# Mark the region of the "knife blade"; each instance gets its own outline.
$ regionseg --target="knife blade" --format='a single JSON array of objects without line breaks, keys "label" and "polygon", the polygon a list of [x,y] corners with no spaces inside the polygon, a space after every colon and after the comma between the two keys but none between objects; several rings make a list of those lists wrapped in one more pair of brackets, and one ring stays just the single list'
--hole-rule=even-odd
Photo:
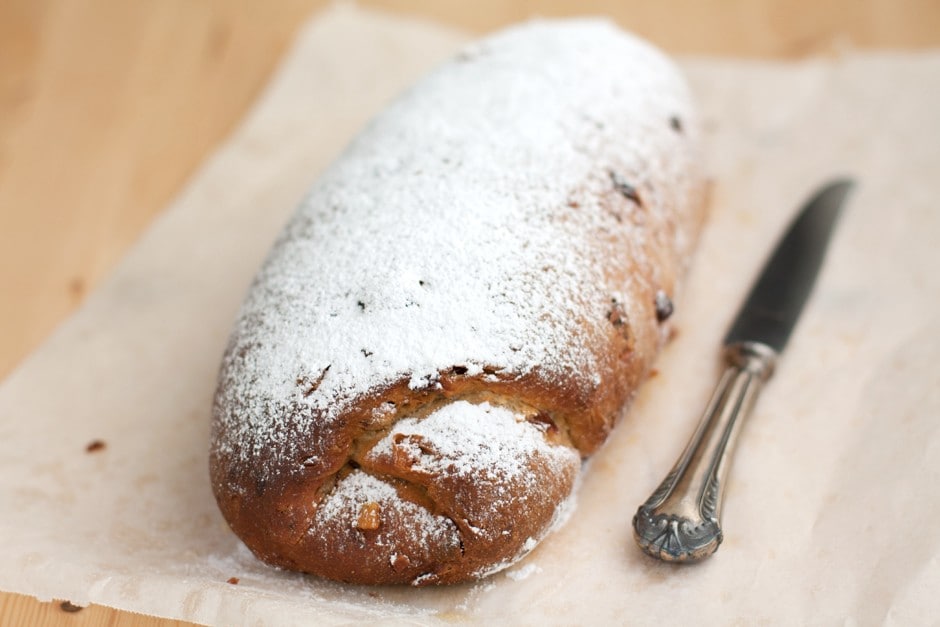
[{"label": "knife blade", "polygon": [[854,184],[850,179],[839,179],[824,185],[805,203],[768,259],[724,339],[724,356],[727,366],[690,441],[672,469],[656,490],[639,508],[633,520],[634,536],[643,552],[662,560],[673,562],[696,561],[715,553],[723,539],[720,515],[731,458],[741,426],[753,407],[763,385],[774,371],[778,357],[785,347],[814,285],[833,231],[847,196]]}]

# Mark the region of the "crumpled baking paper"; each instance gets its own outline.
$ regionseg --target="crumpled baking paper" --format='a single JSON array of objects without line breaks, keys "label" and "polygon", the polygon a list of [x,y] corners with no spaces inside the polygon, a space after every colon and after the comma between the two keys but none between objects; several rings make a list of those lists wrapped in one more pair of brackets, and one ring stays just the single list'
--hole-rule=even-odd
[{"label": "crumpled baking paper", "polygon": [[[311,20],[255,109],[85,305],[0,387],[0,589],[212,624],[340,624],[375,619],[412,624],[441,622],[747,624],[922,624],[937,619],[940,584],[940,257],[940,54],[854,54],[790,63],[690,59],[682,62],[704,111],[714,189],[712,214],[676,314],[680,333],[666,349],[628,417],[591,463],[571,521],[511,570],[477,583],[437,589],[352,587],[274,570],[255,560],[227,528],[216,508],[206,475],[210,401],[220,357],[237,307],[262,257],[308,185],[365,121],[395,94],[465,42],[465,36],[433,25],[337,5]],[[643,556],[631,540],[630,517],[671,467],[691,433],[720,372],[719,341],[762,261],[798,206],[816,186],[832,175],[852,175],[858,182],[834,240],[820,281],[787,351],[741,435],[723,514],[726,540],[715,556],[694,567],[662,564]],[[92,440],[102,440],[106,448],[85,452]]]}]

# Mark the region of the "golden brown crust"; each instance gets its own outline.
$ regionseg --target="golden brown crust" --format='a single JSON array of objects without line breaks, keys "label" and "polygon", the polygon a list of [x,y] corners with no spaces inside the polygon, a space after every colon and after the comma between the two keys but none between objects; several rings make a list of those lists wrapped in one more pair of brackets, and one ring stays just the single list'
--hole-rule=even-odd
[{"label": "golden brown crust", "polygon": [[[424,126],[420,94],[396,109],[361,139],[294,218],[256,282],[226,353],[215,401],[210,468],[214,492],[228,524],[258,557],[275,565],[353,583],[444,584],[480,577],[522,556],[565,515],[583,460],[602,445],[647,373],[669,330],[672,301],[704,216],[706,194],[696,146],[694,115],[683,108],[683,125],[670,124],[685,95],[667,76],[662,111],[639,105],[630,110],[642,119],[623,121],[620,103],[635,104],[606,79],[594,86],[613,101],[602,122],[579,112],[594,105],[595,95],[577,96],[543,132],[557,135],[558,170],[516,158],[535,140],[524,132],[511,141],[505,166],[487,174],[491,155],[483,154],[469,176],[451,171],[450,159],[411,163],[410,145],[386,141]],[[672,68],[619,35],[580,26],[557,30],[531,32],[546,56],[591,46],[557,46],[556,37],[605,39],[656,67],[651,85]],[[422,175],[411,180],[416,198],[360,188],[356,174],[381,170],[387,162],[405,163]],[[426,88],[455,133],[467,132],[466,142],[483,141],[462,127],[478,120],[461,118],[470,94],[445,102],[447,76],[474,65],[464,60]],[[491,210],[487,188],[504,184],[501,172],[519,169],[519,200]],[[458,195],[477,193],[481,219],[469,222],[445,192],[436,206],[426,199],[452,187]],[[492,116],[503,116],[499,84],[484,104]],[[397,252],[418,242],[430,242],[409,256]],[[644,143],[624,141],[639,131],[651,135]],[[397,211],[420,214],[403,226]],[[412,141],[430,151],[437,145],[419,137]],[[471,162],[476,149],[467,143],[465,161]],[[380,275],[363,289],[363,275]],[[356,234],[367,233],[368,254]],[[453,237],[454,224],[469,232]],[[516,119],[506,116],[508,136]],[[443,267],[457,259],[458,271]],[[500,57],[495,43],[489,57]]]},{"label": "golden brown crust", "polygon": [[[539,538],[575,485],[577,468],[571,465],[561,475],[536,455],[526,461],[530,476],[539,478],[539,488],[531,495],[539,501],[519,511],[490,509],[494,490],[507,490],[525,498],[524,481],[508,481],[499,486],[474,484],[448,475],[431,476],[411,471],[410,459],[368,455],[370,449],[400,417],[426,415],[431,408],[460,399],[486,400],[528,409],[528,420],[548,425],[545,438],[555,446],[573,447],[581,457],[588,457],[604,442],[641,381],[645,379],[661,343],[669,334],[657,317],[655,292],[646,288],[639,293],[643,319],[627,320],[621,303],[612,300],[608,308],[609,330],[594,349],[602,364],[603,380],[589,389],[555,378],[549,386],[537,370],[518,376],[496,370],[472,377],[452,369],[439,373],[440,389],[412,391],[406,379],[365,399],[345,415],[346,432],[321,456],[320,473],[284,481],[278,487],[256,486],[254,495],[247,499],[230,492],[219,500],[221,509],[234,530],[260,558],[275,565],[352,583],[379,584],[409,583],[442,584],[463,581],[518,555],[529,538]],[[338,479],[351,471],[350,464],[389,481],[403,500],[453,521],[450,533],[419,539],[405,532],[420,523],[407,512],[385,507],[378,514],[382,537],[377,530],[351,526],[342,517],[311,524],[316,519],[317,499],[325,499]],[[694,231],[699,229],[707,206],[705,185],[701,185],[686,214]],[[484,541],[468,531],[473,526],[509,530],[494,541]],[[213,460],[213,486],[224,486],[240,482],[232,477],[218,475],[225,462]],[[672,281],[661,288],[672,293]],[[633,268],[626,262],[625,274]]]}]

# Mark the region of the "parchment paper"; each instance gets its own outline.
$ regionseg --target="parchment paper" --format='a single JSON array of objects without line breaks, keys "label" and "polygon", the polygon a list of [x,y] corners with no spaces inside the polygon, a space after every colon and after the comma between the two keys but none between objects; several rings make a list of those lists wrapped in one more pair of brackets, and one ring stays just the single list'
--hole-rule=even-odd
[{"label": "parchment paper", "polygon": [[[440,589],[349,587],[271,569],[253,559],[228,530],[216,509],[206,477],[209,410],[218,362],[238,304],[261,258],[305,189],[363,122],[397,92],[455,49],[466,37],[438,27],[339,5],[312,20],[253,112],[86,304],[0,388],[0,589],[215,624],[337,624],[379,617],[391,622],[629,623],[924,624],[938,619],[940,580],[940,317],[940,206],[940,53],[848,55],[790,64],[688,59],[684,64],[706,116],[715,186],[712,215],[678,311],[679,335],[662,356],[629,417],[589,467],[572,520],[519,565],[484,582]],[[816,185],[832,174],[852,174],[860,182],[839,229],[817,290],[779,367],[742,434],[724,513],[726,541],[714,558],[693,568],[661,564],[642,556],[631,539],[630,519],[682,450],[717,378],[720,338],[761,262],[790,216]],[[87,443],[103,440],[107,448],[88,454]]]}]

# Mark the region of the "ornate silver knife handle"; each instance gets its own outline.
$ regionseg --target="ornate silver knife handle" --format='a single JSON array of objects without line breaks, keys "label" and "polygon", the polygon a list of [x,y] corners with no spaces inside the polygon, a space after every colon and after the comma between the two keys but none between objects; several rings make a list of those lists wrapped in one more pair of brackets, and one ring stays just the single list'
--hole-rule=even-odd
[{"label": "ornate silver knife handle", "polygon": [[693,436],[676,464],[658,488],[638,510],[633,520],[635,538],[640,547],[648,554],[659,559],[672,562],[696,561],[714,553],[722,541],[720,514],[724,489],[736,440],[741,425],[753,406],[762,385],[772,373],[778,352],[766,345],[756,342],[741,342],[726,346],[725,357],[729,365],[725,371]]}]

